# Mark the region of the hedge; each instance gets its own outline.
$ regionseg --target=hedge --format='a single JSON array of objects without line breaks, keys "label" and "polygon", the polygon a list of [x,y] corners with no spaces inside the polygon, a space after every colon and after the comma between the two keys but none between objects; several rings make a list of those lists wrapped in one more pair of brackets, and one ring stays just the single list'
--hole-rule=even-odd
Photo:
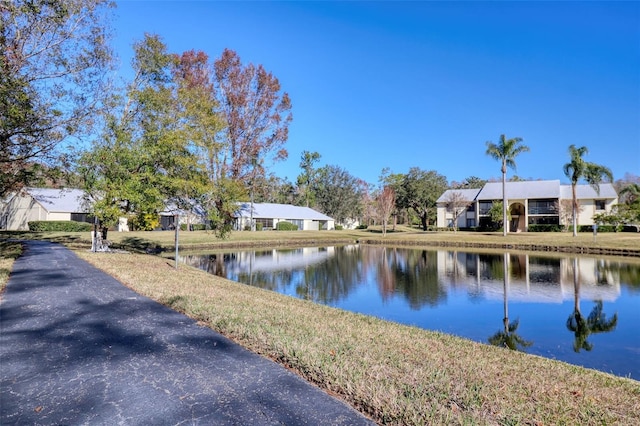
[{"label": "hedge", "polygon": [[68,232],[86,232],[92,230],[92,224],[84,222],[68,221],[29,221],[28,226],[30,231],[41,232],[55,231]]},{"label": "hedge", "polygon": [[276,225],[276,230],[283,231],[293,231],[298,230],[298,226],[290,222],[282,221],[283,222],[278,222]]},{"label": "hedge", "polygon": [[563,225],[555,224],[529,224],[528,227],[528,231],[531,232],[561,232],[565,229]]}]

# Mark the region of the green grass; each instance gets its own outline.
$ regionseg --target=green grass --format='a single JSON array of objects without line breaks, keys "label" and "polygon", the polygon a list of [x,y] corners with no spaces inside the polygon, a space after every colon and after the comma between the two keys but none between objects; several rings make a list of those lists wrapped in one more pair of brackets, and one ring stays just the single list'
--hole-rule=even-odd
[{"label": "green grass", "polygon": [[[46,234],[1,232],[0,238],[27,238],[50,239],[76,247],[78,255],[109,273],[134,290],[169,306],[224,334],[253,351],[271,358],[346,401],[381,424],[514,424],[533,425],[556,424],[614,424],[631,425],[640,424],[640,382],[574,366],[548,359],[477,343],[456,337],[393,323],[312,303],[229,281],[183,265],[176,271],[171,260],[143,254],[89,253],[89,235],[56,233]],[[382,236],[378,233],[365,231],[285,232],[238,232],[222,242],[206,232],[181,232],[182,248],[220,248],[246,246],[361,242],[424,246],[468,245],[484,249],[532,247],[536,249],[573,251],[622,249],[631,256],[640,256],[640,234],[601,234],[595,243],[591,234],[573,237],[569,234],[514,234],[504,238],[498,233],[427,233],[411,229]],[[135,251],[154,249],[173,250],[172,232],[114,233],[108,236],[117,246]]]},{"label": "green grass", "polygon": [[[401,226],[398,232],[388,233],[385,238],[377,229],[370,230],[316,231],[286,231],[232,232],[227,240],[217,239],[213,233],[204,231],[180,232],[179,237],[180,248],[185,250],[215,248],[229,248],[246,246],[305,245],[361,242],[373,244],[427,246],[448,246],[526,250],[607,253],[640,257],[640,233],[602,233],[598,235],[595,242],[592,233],[582,233],[575,237],[568,233],[516,233],[503,237],[501,233],[461,232],[425,232]],[[157,232],[110,232],[108,237],[113,247],[138,252],[174,251],[175,233],[167,231]],[[42,238],[70,244],[76,247],[90,246],[90,233],[41,233],[10,231],[2,231],[0,238],[37,239]]]},{"label": "green grass", "polygon": [[385,321],[316,304],[233,282],[187,266],[174,270],[172,261],[144,254],[95,254],[82,250],[78,255],[114,276],[136,291],[163,303],[228,336],[242,345],[295,371],[307,380],[338,396],[381,424],[407,425],[430,424],[637,424],[640,420],[640,383],[544,358],[473,342],[460,338]]}]

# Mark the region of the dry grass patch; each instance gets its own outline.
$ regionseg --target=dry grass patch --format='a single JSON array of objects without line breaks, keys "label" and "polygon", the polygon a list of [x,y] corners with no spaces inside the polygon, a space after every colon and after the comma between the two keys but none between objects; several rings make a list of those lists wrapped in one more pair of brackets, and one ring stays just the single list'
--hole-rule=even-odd
[{"label": "dry grass patch", "polygon": [[472,342],[464,339],[401,325],[300,300],[226,280],[186,266],[174,270],[172,261],[153,256],[78,252],[79,256],[109,273],[136,291],[180,311],[222,333],[255,352],[265,355],[292,369],[308,380],[341,397],[381,424],[637,424],[640,420],[640,383],[546,359]]},{"label": "dry grass patch", "polygon": [[19,257],[22,252],[22,245],[18,242],[0,240],[0,294],[4,291],[15,260]]}]

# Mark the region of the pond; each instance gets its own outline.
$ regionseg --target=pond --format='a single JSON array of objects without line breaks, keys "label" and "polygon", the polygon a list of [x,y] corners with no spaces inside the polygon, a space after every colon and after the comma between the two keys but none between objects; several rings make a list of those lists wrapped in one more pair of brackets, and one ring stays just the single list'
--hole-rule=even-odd
[{"label": "pond", "polygon": [[392,321],[461,336],[475,341],[509,348],[640,380],[640,264],[627,262],[619,258],[605,258],[576,255],[556,256],[544,254],[487,253],[446,250],[431,250],[360,245],[295,248],[180,255],[180,261],[222,277],[295,297]]}]

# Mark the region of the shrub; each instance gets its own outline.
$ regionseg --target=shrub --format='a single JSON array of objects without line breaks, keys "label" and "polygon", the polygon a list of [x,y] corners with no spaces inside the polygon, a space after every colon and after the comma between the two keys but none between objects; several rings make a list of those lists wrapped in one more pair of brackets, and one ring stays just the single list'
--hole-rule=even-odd
[{"label": "shrub", "polygon": [[280,222],[278,222],[276,226],[276,230],[283,231],[293,231],[298,230],[298,226],[292,223],[284,221]]},{"label": "shrub", "polygon": [[133,230],[152,231],[160,226],[160,220],[158,215],[154,213],[140,213],[130,218],[129,218],[128,222],[131,226]]},{"label": "shrub", "polygon": [[528,227],[528,231],[531,232],[561,232],[564,230],[564,226],[557,224],[530,224]]},{"label": "shrub", "polygon": [[343,226],[341,225],[335,225],[335,228],[333,229],[338,230],[343,230]]},{"label": "shrub", "polygon": [[[206,230],[206,225],[204,224],[191,224],[190,226],[190,230],[193,231],[197,231]],[[180,230],[183,231],[187,231],[187,224],[181,224],[180,226]]]},{"label": "shrub", "polygon": [[29,221],[28,226],[30,231],[43,232],[59,231],[66,232],[87,232],[92,230],[92,224],[84,222],[68,221]]},{"label": "shrub", "polygon": [[356,227],[356,229],[364,230],[368,229],[368,225],[365,224],[361,224]]}]

